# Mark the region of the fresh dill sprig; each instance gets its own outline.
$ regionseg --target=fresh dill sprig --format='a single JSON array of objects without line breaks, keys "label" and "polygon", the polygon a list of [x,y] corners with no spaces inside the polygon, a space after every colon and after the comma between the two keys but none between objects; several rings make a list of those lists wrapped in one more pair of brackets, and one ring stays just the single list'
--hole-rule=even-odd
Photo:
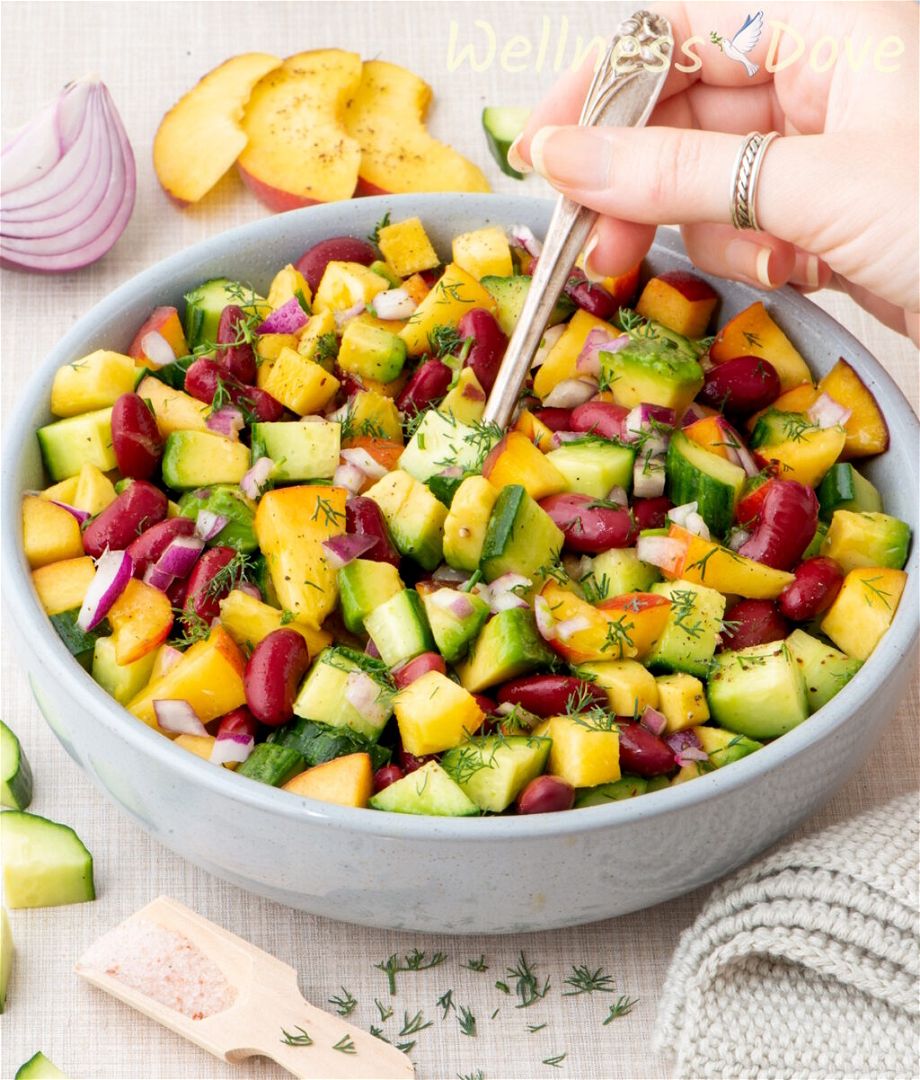
[{"label": "fresh dill sprig", "polygon": [[703,625],[701,620],[691,623],[689,620],[695,609],[698,594],[691,589],[679,589],[671,592],[670,597],[672,604],[671,613],[673,617],[675,626],[679,628],[690,637],[695,639],[700,637],[703,629]]},{"label": "fresh dill sprig", "polygon": [[393,1016],[393,1008],[385,1005],[378,999],[376,997],[374,1003],[380,1015],[381,1022],[384,1022]]},{"label": "fresh dill sprig", "polygon": [[432,328],[428,335],[428,342],[431,353],[439,359],[465,348],[467,353],[473,342],[471,337],[462,337],[457,328],[448,324],[440,324]]},{"label": "fresh dill sprig", "polygon": [[279,1041],[285,1045],[294,1046],[307,1046],[312,1045],[314,1041],[302,1027],[295,1026],[295,1031],[300,1032],[296,1036],[282,1028],[282,1037]]},{"label": "fresh dill sprig", "polygon": [[521,1000],[517,1008],[530,1006],[540,999],[545,997],[550,988],[550,978],[546,978],[541,985],[540,981],[526,959],[523,951],[521,950],[517,966],[506,968],[506,973],[509,979],[515,980],[515,989]]},{"label": "fresh dill sprig", "polygon": [[464,1074],[457,1074],[457,1080],[485,1080],[485,1073],[480,1069],[474,1073]]},{"label": "fresh dill sprig", "polygon": [[416,1040],[412,1040],[410,1041],[396,1044],[396,1049],[403,1053],[407,1054],[416,1046]]},{"label": "fresh dill sprig", "polygon": [[331,1048],[346,1054],[357,1054],[357,1050],[351,1037],[347,1033]]},{"label": "fresh dill sprig", "polygon": [[451,989],[443,994],[436,1002],[437,1006],[443,1009],[442,1019],[446,1017],[451,1009],[455,1009],[456,1007],[453,1001],[453,990]]},{"label": "fresh dill sprig", "polygon": [[611,732],[617,730],[616,717],[600,706],[595,705],[589,709],[576,714],[570,714],[575,723],[591,731],[598,732]]},{"label": "fresh dill sprig", "polygon": [[604,1026],[609,1024],[616,1019],[622,1016],[628,1015],[638,1000],[629,998],[628,995],[621,995],[610,1007],[608,1016],[602,1022]]},{"label": "fresh dill sprig", "polygon": [[542,1063],[549,1066],[557,1068],[561,1067],[561,1063],[566,1059],[568,1053],[564,1052],[563,1053],[543,1060]]},{"label": "fresh dill sprig", "polygon": [[180,618],[183,628],[182,632],[170,638],[170,644],[177,648],[185,648],[208,638],[211,631],[210,621],[197,614],[189,603],[183,608],[173,608],[174,614]]},{"label": "fresh dill sprig", "polygon": [[367,239],[374,245],[379,245],[379,235],[382,230],[390,225],[391,215],[390,211],[387,211],[380,220],[376,223],[372,233],[368,235]]},{"label": "fresh dill sprig", "polygon": [[340,1016],[347,1017],[353,1012],[358,1003],[352,994],[343,985],[341,988],[342,992],[341,996],[335,996],[328,999],[329,1003],[335,1006],[336,1011]]},{"label": "fresh dill sprig", "polygon": [[465,1036],[475,1037],[477,1033],[476,1026],[476,1018],[467,1006],[463,1006],[459,1009],[458,1016],[458,1020],[461,1032]]},{"label": "fresh dill sprig", "polygon": [[372,1024],[369,1028],[369,1033],[376,1038],[388,1043],[390,1042],[383,1033],[383,1029]]},{"label": "fresh dill sprig", "polygon": [[396,975],[400,972],[426,970],[438,966],[446,960],[446,954],[440,951],[433,953],[429,958],[425,952],[416,949],[411,953],[405,955],[401,962],[398,954],[391,954],[386,960],[373,965],[377,968],[385,972],[387,976],[390,994],[396,994]]},{"label": "fresh dill sprig", "polygon": [[314,355],[314,360],[319,363],[336,358],[339,350],[338,339],[334,331],[330,331],[319,336],[316,340],[316,345]]},{"label": "fresh dill sprig", "polygon": [[547,1023],[545,1022],[540,1024],[534,1025],[527,1025],[527,1029],[529,1033],[535,1033],[547,1027]]},{"label": "fresh dill sprig", "polygon": [[318,496],[316,500],[316,505],[312,517],[312,521],[318,521],[322,514],[323,524],[328,527],[334,527],[342,524],[345,520],[345,513],[336,509],[328,499]]},{"label": "fresh dill sprig", "polygon": [[404,1012],[404,1024],[398,1035],[403,1037],[415,1034],[431,1026],[434,1021],[426,1021],[423,1013],[420,1009],[415,1015],[410,1018],[408,1011]]},{"label": "fresh dill sprig", "polygon": [[575,996],[583,993],[604,992],[613,992],[615,988],[613,977],[600,967],[592,971],[587,965],[573,965],[572,974],[564,979],[565,984],[572,987],[572,990],[564,991],[563,996]]},{"label": "fresh dill sprig", "polygon": [[241,551],[237,551],[229,561],[215,573],[205,588],[206,595],[213,599],[222,597],[240,585],[254,569],[254,564],[250,556]]},{"label": "fresh dill sprig", "polygon": [[483,972],[487,970],[489,965],[486,963],[484,954],[481,954],[479,958],[473,959],[469,959],[465,964],[461,964],[460,966],[476,972]]},{"label": "fresh dill sprig", "polygon": [[868,606],[873,606],[872,596],[877,597],[888,611],[892,610],[889,601],[892,593],[872,584],[882,580],[883,575],[878,575],[872,578],[864,578],[860,579],[861,584],[866,592],[865,600]]},{"label": "fresh dill sprig", "polygon": [[617,619],[608,618],[606,627],[605,638],[600,647],[600,652],[616,651],[616,658],[621,659],[625,656],[625,649],[634,647],[634,642],[629,632],[636,625],[632,622],[626,622],[627,615],[623,614]]}]

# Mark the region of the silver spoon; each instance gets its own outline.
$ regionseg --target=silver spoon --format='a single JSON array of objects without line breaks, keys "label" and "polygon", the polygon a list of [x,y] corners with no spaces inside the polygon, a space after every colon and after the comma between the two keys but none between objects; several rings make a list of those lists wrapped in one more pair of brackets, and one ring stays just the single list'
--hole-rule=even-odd
[{"label": "silver spoon", "polygon": [[[520,317],[513,333],[486,406],[483,420],[507,427],[552,310],[598,216],[596,212],[559,195]],[[653,110],[670,68],[674,42],[668,19],[642,9],[620,24],[601,60],[587,94],[579,122],[580,126],[644,126]]]}]

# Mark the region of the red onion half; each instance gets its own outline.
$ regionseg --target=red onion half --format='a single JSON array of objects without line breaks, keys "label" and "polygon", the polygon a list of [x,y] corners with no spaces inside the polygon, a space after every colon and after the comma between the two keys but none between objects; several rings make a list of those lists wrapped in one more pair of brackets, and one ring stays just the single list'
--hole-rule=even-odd
[{"label": "red onion half", "polygon": [[88,76],[67,85],[61,95],[18,133],[2,150],[0,189],[0,265],[39,272],[64,273],[91,264],[107,253],[124,231],[134,207],[136,184],[134,155],[110,93],[97,76]]}]

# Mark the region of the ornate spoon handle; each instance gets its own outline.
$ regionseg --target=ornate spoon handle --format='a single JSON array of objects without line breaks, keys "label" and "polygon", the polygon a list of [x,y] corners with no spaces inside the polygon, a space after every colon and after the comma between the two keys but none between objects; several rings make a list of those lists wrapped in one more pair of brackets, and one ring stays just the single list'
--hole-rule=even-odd
[{"label": "ornate spoon handle", "polygon": [[[519,321],[511,338],[485,410],[484,420],[506,428],[552,310],[596,220],[597,213],[559,195]],[[590,86],[578,124],[585,126],[643,126],[650,116],[670,68],[673,45],[670,23],[664,17],[640,10],[621,24],[611,39]]]}]

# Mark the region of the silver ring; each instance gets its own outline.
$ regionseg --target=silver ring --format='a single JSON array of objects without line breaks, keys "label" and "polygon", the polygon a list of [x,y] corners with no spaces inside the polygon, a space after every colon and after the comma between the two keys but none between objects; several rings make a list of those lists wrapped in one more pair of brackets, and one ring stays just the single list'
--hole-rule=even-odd
[{"label": "silver ring", "polygon": [[734,164],[730,193],[731,224],[737,229],[759,230],[755,206],[756,193],[759,176],[766,150],[770,144],[780,134],[774,131],[765,135],[758,132],[749,133],[743,140]]}]

